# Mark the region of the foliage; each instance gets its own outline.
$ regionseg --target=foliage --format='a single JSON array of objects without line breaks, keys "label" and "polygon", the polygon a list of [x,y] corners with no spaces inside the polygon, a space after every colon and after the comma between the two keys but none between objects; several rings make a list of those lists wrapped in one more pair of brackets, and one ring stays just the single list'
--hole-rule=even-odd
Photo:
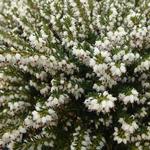
[{"label": "foliage", "polygon": [[48,149],[57,150],[149,150],[150,146],[150,40],[150,0],[1,0],[0,3],[0,145],[4,148],[12,150],[46,150]]}]

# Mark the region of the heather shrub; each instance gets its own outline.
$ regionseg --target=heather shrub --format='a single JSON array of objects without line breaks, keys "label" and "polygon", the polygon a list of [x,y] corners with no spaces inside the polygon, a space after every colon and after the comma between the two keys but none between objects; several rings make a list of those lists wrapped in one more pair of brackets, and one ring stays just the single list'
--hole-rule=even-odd
[{"label": "heather shrub", "polygon": [[0,144],[3,149],[16,150],[150,150],[150,0],[1,0],[0,3]]}]

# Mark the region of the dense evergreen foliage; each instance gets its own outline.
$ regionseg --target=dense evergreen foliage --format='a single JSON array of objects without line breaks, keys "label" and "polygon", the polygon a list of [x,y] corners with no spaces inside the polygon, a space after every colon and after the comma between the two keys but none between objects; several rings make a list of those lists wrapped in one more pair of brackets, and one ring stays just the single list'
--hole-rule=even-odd
[{"label": "dense evergreen foliage", "polygon": [[117,150],[150,150],[150,0],[1,0],[0,3],[0,144],[2,148],[13,150]]}]

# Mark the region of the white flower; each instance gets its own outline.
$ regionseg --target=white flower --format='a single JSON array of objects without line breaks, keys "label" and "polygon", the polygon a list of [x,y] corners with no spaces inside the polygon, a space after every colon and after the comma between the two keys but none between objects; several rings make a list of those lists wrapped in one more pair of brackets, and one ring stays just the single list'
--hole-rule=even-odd
[{"label": "white flower", "polygon": [[40,118],[42,119],[42,123],[45,124],[47,122],[47,118],[45,117]]},{"label": "white flower", "polygon": [[100,52],[100,50],[99,49],[95,47],[94,51],[94,55],[98,55]]},{"label": "white flower", "polygon": [[120,68],[121,72],[125,73],[126,71],[126,69],[124,65],[120,65],[122,66]]},{"label": "white flower", "polygon": [[16,60],[20,60],[21,56],[18,52],[15,56]]},{"label": "white flower", "polygon": [[2,137],[2,141],[5,143],[8,143],[10,140],[10,133],[6,132],[7,133],[4,133]]},{"label": "white flower", "polygon": [[34,111],[32,112],[33,116],[33,120],[39,120],[40,118],[40,116],[38,112],[36,111]]},{"label": "white flower", "polygon": [[[0,54],[0,62],[4,62],[5,61],[5,57],[4,56]],[[9,56],[9,58],[10,58],[10,57]]]},{"label": "white flower", "polygon": [[36,39],[35,35],[30,35],[29,38],[30,41],[32,42],[36,41]]},{"label": "white flower", "polygon": [[138,92],[134,89],[132,89],[131,92],[132,94],[138,96]]},{"label": "white flower", "polygon": [[9,54],[8,54],[5,56],[7,61],[10,61],[12,58],[13,57]]},{"label": "white flower", "polygon": [[96,63],[94,59],[90,59],[90,66],[94,67]]},{"label": "white flower", "polygon": [[101,104],[104,109],[107,105],[107,103],[104,99],[101,103]]},{"label": "white flower", "polygon": [[86,3],[88,1],[84,0],[80,0],[81,3]]},{"label": "white flower", "polygon": [[26,129],[24,127],[20,126],[19,129],[20,133],[26,133]]},{"label": "white flower", "polygon": [[127,95],[126,95],[122,93],[119,94],[119,99],[123,101],[124,103],[124,104],[128,105],[126,104],[131,103],[137,102],[138,103],[139,102],[138,93],[135,89],[132,89],[131,92],[133,94]]},{"label": "white flower", "polygon": [[84,103],[89,110],[94,111],[106,113],[110,112],[110,108],[111,110],[114,106],[114,101],[116,101],[116,98],[111,96],[106,90],[103,94],[99,94],[99,96],[104,98],[103,100],[99,102],[98,100],[91,97],[88,99],[86,99]]}]

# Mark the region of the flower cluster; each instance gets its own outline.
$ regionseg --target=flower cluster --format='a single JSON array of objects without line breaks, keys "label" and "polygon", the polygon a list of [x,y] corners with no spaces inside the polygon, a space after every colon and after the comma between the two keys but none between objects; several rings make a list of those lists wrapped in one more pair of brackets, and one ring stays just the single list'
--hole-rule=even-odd
[{"label": "flower cluster", "polygon": [[1,0],[0,3],[0,148],[12,150],[29,149],[44,150],[48,149],[57,150],[109,150],[113,149],[118,150],[149,150],[150,144],[150,73],[150,0]]},{"label": "flower cluster", "polygon": [[[119,98],[122,102],[123,100],[123,102],[126,106],[128,103],[132,103],[137,102],[138,103],[140,101],[138,97],[138,92],[134,89],[132,89],[131,92],[131,94],[127,95],[129,94],[125,95],[124,93],[120,93],[119,96]],[[129,91],[128,90],[128,92],[129,92]]]},{"label": "flower cluster", "polygon": [[93,111],[106,113],[110,112],[110,109],[114,108],[114,101],[118,100],[117,99],[111,95],[106,91],[101,94],[99,94],[98,97],[94,98],[92,97],[88,97],[90,98],[86,99],[84,103],[86,107],[88,107],[89,110]]}]

